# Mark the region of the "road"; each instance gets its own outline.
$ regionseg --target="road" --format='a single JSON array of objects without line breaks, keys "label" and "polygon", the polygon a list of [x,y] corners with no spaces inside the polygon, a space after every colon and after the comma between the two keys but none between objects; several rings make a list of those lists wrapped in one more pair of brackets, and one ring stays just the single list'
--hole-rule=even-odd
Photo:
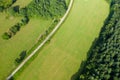
[{"label": "road", "polygon": [[71,0],[70,2],[67,10],[63,17],[61,18],[59,22],[56,26],[52,31],[45,39],[32,53],[18,66],[7,78],[6,80],[8,80],[12,77],[13,77],[15,73],[19,71],[30,58],[34,55],[35,55],[36,52],[49,40],[59,28],[64,21],[67,17],[67,16],[69,13],[72,7],[73,3],[74,0]]}]

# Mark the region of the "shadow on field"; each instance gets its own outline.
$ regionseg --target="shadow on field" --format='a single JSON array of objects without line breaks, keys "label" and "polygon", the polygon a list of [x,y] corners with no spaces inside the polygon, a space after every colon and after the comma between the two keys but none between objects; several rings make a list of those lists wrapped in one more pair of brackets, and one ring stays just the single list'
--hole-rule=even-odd
[{"label": "shadow on field", "polygon": [[95,38],[95,39],[92,43],[92,45],[87,53],[87,58],[84,62],[83,60],[80,65],[80,67],[76,73],[72,75],[71,80],[79,80],[80,74],[83,74],[81,73],[85,71],[85,69],[84,69],[86,65],[87,60],[86,62],[86,60],[89,59],[92,55],[92,51],[95,47],[96,43],[97,45],[98,39],[99,38]]}]

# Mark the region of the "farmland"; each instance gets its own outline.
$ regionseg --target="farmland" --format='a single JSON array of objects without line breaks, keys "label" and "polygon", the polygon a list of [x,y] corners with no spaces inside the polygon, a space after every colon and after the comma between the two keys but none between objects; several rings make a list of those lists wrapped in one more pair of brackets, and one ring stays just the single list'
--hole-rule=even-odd
[{"label": "farmland", "polygon": [[0,60],[0,64],[3,64],[1,65],[0,66],[0,80],[6,78],[11,71],[17,66],[14,64],[15,60],[23,50],[27,50],[27,51],[31,49],[37,41],[41,33],[42,33],[48,28],[52,21],[51,19],[47,20],[35,18],[31,19],[29,23],[21,28],[20,32],[17,33],[12,39],[8,40],[3,40],[1,36],[2,36],[4,32],[5,32],[12,26],[21,20],[22,17],[17,17],[9,16],[8,14],[4,13],[0,13],[0,56],[1,56]]},{"label": "farmland", "polygon": [[107,16],[109,12],[109,5],[103,0],[74,0],[73,8],[72,9],[68,17],[61,27],[57,32],[52,38],[50,41],[50,43],[45,46],[39,53],[35,59],[22,71],[18,77],[18,75],[14,78],[17,80],[70,80],[73,74],[77,72],[80,66],[80,63],[87,58],[86,57],[88,51],[92,44],[92,43],[96,37],[98,37],[100,30],[103,25],[104,21]]}]

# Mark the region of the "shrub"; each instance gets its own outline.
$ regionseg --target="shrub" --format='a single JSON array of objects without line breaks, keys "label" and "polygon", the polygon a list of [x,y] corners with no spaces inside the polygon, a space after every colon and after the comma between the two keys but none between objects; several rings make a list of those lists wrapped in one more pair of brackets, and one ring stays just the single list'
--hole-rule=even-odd
[{"label": "shrub", "polygon": [[17,58],[16,57],[15,62],[20,63],[23,61],[26,55],[26,51],[22,51],[19,56],[19,58]]},{"label": "shrub", "polygon": [[7,40],[12,37],[11,36],[11,35],[6,32],[2,35],[2,38]]}]

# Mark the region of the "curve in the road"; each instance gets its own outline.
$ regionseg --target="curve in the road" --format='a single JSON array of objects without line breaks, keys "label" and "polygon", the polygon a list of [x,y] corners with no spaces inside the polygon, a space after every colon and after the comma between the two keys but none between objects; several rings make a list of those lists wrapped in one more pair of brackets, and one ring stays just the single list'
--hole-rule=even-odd
[{"label": "curve in the road", "polygon": [[69,6],[66,12],[63,17],[62,17],[60,21],[52,31],[45,39],[32,53],[17,67],[7,78],[6,80],[8,80],[12,77],[13,77],[15,73],[19,71],[30,58],[34,55],[35,55],[36,52],[49,40],[59,28],[62,23],[63,23],[70,11],[72,7],[73,3],[74,0],[70,0]]}]

